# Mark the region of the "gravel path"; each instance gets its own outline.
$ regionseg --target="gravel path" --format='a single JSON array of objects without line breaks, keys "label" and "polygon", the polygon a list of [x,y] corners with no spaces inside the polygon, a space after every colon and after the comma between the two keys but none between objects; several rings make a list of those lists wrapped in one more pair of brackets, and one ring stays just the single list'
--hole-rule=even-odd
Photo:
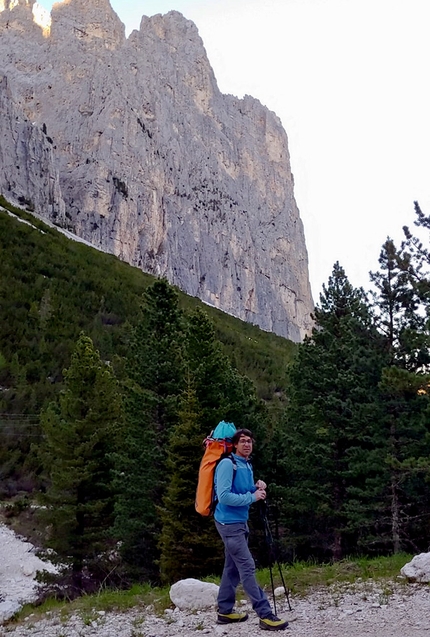
[{"label": "gravel path", "polygon": [[[330,589],[314,592],[303,599],[292,597],[291,602],[294,611],[285,611],[283,602],[278,602],[278,614],[288,619],[291,625],[283,634],[293,637],[430,637],[430,587],[425,585],[410,585],[393,583],[382,585],[362,583],[349,588]],[[37,622],[33,616],[18,625],[12,623],[0,628],[0,635],[10,637],[38,636],[43,637],[185,637],[189,635],[209,634],[234,637],[247,637],[264,633],[258,628],[258,620],[252,612],[248,621],[237,625],[222,626],[216,625],[214,612],[201,611],[194,613],[176,610],[168,610],[161,617],[153,614],[150,608],[135,608],[123,614],[96,612],[71,616],[67,620],[53,614]]]},{"label": "gravel path", "polygon": [[[430,637],[430,586],[421,584],[408,584],[400,577],[397,581],[384,583],[362,582],[347,586],[337,586],[312,592],[304,598],[291,596],[292,611],[287,610],[285,599],[277,599],[278,615],[290,621],[290,627],[282,634],[292,637]],[[48,612],[42,620],[33,615],[18,623],[10,622],[0,626],[0,637],[187,637],[191,635],[211,634],[216,636],[247,637],[266,633],[258,628],[258,619],[245,603],[244,608],[250,612],[249,621],[240,624],[224,626],[215,624],[215,611],[200,611],[194,612],[168,609],[162,616],[155,615],[152,608],[138,607],[120,614],[95,611],[72,615],[68,617]],[[12,599],[21,586],[28,589],[35,564],[31,545],[22,542],[5,527],[0,524],[0,600]]]}]

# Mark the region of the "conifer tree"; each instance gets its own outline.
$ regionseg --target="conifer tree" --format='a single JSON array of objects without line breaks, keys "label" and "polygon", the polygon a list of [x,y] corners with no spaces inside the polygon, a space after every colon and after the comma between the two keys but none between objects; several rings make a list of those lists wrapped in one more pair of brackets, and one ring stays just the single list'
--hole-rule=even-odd
[{"label": "conifer tree", "polygon": [[122,423],[120,395],[116,381],[110,369],[101,359],[90,338],[81,334],[72,357],[70,367],[64,372],[65,386],[57,403],[52,403],[42,412],[41,424],[45,437],[43,451],[44,467],[49,479],[48,487],[43,499],[46,508],[42,510],[43,517],[52,529],[48,544],[57,553],[58,561],[71,569],[73,593],[79,593],[84,587],[84,570],[95,579],[106,576],[106,572],[100,573],[101,554],[107,554],[107,532],[113,521],[113,498],[110,455],[120,435]]},{"label": "conifer tree", "polygon": [[197,514],[194,506],[199,466],[204,450],[202,443],[205,437],[213,430],[220,420],[233,421],[237,428],[244,427],[252,429],[258,440],[263,438],[266,414],[256,396],[255,389],[250,381],[235,370],[216,339],[213,325],[205,312],[199,309],[189,315],[186,345],[187,387],[182,397],[179,423],[172,430],[167,449],[170,480],[163,501],[162,515],[163,527],[160,543],[161,553],[160,567],[165,582],[185,577],[206,575],[222,571],[223,555],[222,545],[214,526],[212,517],[206,519]]},{"label": "conifer tree", "polygon": [[353,288],[337,262],[320,298],[320,307],[315,310],[316,327],[311,336],[299,346],[298,355],[289,372],[290,400],[280,432],[277,437],[279,447],[278,474],[277,496],[281,502],[283,521],[297,550],[311,551],[318,557],[338,560],[359,541],[365,542],[365,536],[369,534],[369,509],[372,505],[369,497],[365,492],[367,482],[379,476],[378,461],[368,454],[373,445],[376,425],[380,416],[377,389],[386,356],[381,338],[374,327],[364,292]]},{"label": "conifer tree", "polygon": [[159,575],[157,563],[160,554],[157,547],[161,526],[159,510],[168,481],[166,462],[167,443],[172,429],[177,422],[178,400],[183,388],[183,317],[178,305],[178,296],[174,289],[164,280],[158,280],[144,294],[141,317],[131,335],[128,362],[128,379],[124,385],[125,399],[126,433],[116,457],[115,487],[117,491],[115,529],[116,536],[121,542],[121,552],[126,573],[130,578],[157,582]]},{"label": "conifer tree", "polygon": [[415,336],[412,340],[415,351],[415,371],[423,374],[428,373],[430,362],[430,247],[430,215],[424,216],[418,202],[414,202],[415,212],[417,216],[415,223],[421,233],[427,234],[427,240],[414,236],[406,225],[403,229],[406,238],[401,247],[402,260],[400,262],[402,269],[407,273],[409,282],[414,294],[415,305],[417,309],[412,316],[409,312],[409,319],[415,332]]},{"label": "conifer tree", "polygon": [[381,250],[379,258],[380,271],[370,273],[370,278],[376,290],[373,294],[375,314],[379,330],[386,336],[388,347],[390,351],[392,364],[409,370],[414,373],[418,371],[420,366],[428,364],[430,360],[425,330],[425,314],[419,311],[421,302],[416,290],[416,278],[419,270],[414,265],[410,255],[404,248],[398,250],[391,239],[388,237]]},{"label": "conifer tree", "polygon": [[420,528],[430,515],[429,499],[430,495],[425,479],[429,472],[430,464],[422,460],[430,455],[429,439],[430,427],[423,416],[426,412],[428,395],[425,389],[428,383],[428,368],[430,361],[430,336],[425,299],[426,278],[423,259],[427,251],[422,246],[417,260],[417,252],[409,252],[409,246],[416,247],[410,234],[408,243],[404,243],[398,251],[392,240],[387,239],[382,248],[379,260],[380,270],[370,275],[378,293],[374,295],[378,324],[387,337],[387,347],[390,354],[387,366],[383,373],[380,386],[385,415],[381,422],[381,434],[386,452],[386,465],[389,470],[389,481],[384,492],[382,492],[381,515],[389,529],[388,535],[395,553],[405,549],[418,551],[419,536],[423,534]]},{"label": "conifer tree", "polygon": [[197,309],[188,316],[188,321],[186,345],[186,355],[187,365],[193,379],[193,384],[202,412],[203,419],[205,423],[204,436],[222,420],[233,422],[237,428],[246,427],[252,430],[257,437],[264,432],[266,415],[263,406],[257,399],[255,389],[250,379],[239,373],[232,364],[227,355],[223,353],[220,342],[216,338],[214,326],[206,313],[202,309]]},{"label": "conifer tree", "polygon": [[193,384],[202,412],[202,418],[206,424],[202,432],[204,437],[209,431],[215,427],[220,420],[233,420],[230,410],[230,406],[227,394],[227,385],[226,381],[231,369],[231,363],[227,357],[222,351],[220,343],[216,339],[213,323],[202,309],[198,309],[188,315],[186,349],[187,365],[193,379]]},{"label": "conifer tree", "polygon": [[160,548],[161,552],[160,565],[162,580],[170,583],[186,577],[200,577],[218,572],[222,569],[223,555],[222,545],[215,530],[212,518],[204,519],[195,511],[195,498],[199,465],[203,454],[202,436],[205,429],[203,414],[190,378],[189,383],[183,395],[178,424],[171,433],[167,453],[170,478],[161,509],[161,517],[163,525],[160,540]]}]

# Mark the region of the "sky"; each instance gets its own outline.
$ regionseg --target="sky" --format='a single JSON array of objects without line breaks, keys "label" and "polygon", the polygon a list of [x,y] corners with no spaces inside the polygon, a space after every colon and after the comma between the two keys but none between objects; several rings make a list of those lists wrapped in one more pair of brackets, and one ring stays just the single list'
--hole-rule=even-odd
[{"label": "sky", "polygon": [[[250,94],[278,115],[288,135],[291,164],[295,182],[295,196],[304,226],[309,262],[309,274],[314,301],[318,302],[322,287],[327,282],[336,261],[340,263],[354,287],[370,288],[369,271],[377,271],[380,249],[388,236],[400,245],[403,225],[414,228],[414,201],[418,201],[424,214],[430,214],[430,86],[429,82],[430,40],[428,34],[430,7],[428,0],[110,0],[112,7],[125,25],[127,34],[139,28],[141,17],[177,10],[196,24],[221,91],[240,97]],[[52,1],[39,0],[39,4],[50,10]]]}]

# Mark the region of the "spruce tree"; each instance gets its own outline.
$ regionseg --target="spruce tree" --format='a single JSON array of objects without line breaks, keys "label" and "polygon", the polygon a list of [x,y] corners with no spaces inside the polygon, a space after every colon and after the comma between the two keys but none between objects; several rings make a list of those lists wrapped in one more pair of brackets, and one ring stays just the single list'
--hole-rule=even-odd
[{"label": "spruce tree", "polygon": [[108,550],[107,533],[113,521],[113,498],[110,454],[114,449],[122,428],[121,401],[117,383],[108,365],[102,361],[90,338],[81,334],[71,359],[70,367],[64,372],[65,386],[56,403],[51,403],[41,414],[41,424],[45,439],[43,450],[44,468],[49,480],[43,502],[46,508],[40,511],[51,528],[48,544],[55,551],[59,563],[71,570],[72,594],[79,593],[85,587],[84,570],[96,581],[106,577],[107,573],[101,567],[103,560],[101,556]]},{"label": "spruce tree", "polygon": [[162,532],[160,538],[160,548],[161,552],[160,567],[162,581],[171,583],[185,577],[199,577],[220,572],[223,560],[222,544],[214,527],[212,518],[204,519],[195,511],[195,498],[199,465],[203,454],[202,435],[204,428],[204,418],[191,381],[182,398],[178,424],[171,433],[167,453],[170,480],[161,506]]},{"label": "spruce tree", "polygon": [[386,450],[386,465],[389,471],[389,481],[381,495],[381,526],[389,529],[386,534],[395,553],[404,549],[417,550],[424,538],[422,528],[430,513],[430,493],[425,478],[428,474],[430,465],[422,459],[430,456],[429,437],[430,429],[424,415],[427,409],[428,394],[424,389],[428,383],[428,366],[430,362],[430,335],[427,314],[425,289],[427,282],[424,265],[426,250],[409,251],[409,247],[418,248],[409,234],[409,241],[398,250],[389,238],[384,244],[379,257],[380,271],[370,274],[377,291],[374,297],[378,326],[386,335],[389,360],[380,383],[381,397],[384,407],[384,416],[381,422],[381,442]]},{"label": "spruce tree", "polygon": [[368,512],[372,505],[370,496],[365,494],[367,481],[379,478],[378,459],[368,455],[374,444],[375,428],[380,418],[377,388],[385,358],[384,343],[372,323],[372,318],[364,292],[353,288],[340,265],[336,263],[327,286],[323,286],[320,305],[315,311],[316,326],[311,336],[299,346],[297,357],[289,371],[289,402],[281,428],[277,436],[279,447],[277,496],[282,510],[282,522],[288,531],[290,545],[304,557],[310,551],[319,558],[339,560],[358,542],[365,542],[373,520]]},{"label": "spruce tree", "polygon": [[426,239],[414,236],[406,226],[403,228],[406,238],[401,247],[401,256],[400,265],[407,275],[410,286],[413,292],[416,311],[407,315],[411,323],[413,335],[411,340],[415,351],[415,372],[423,374],[428,373],[430,362],[430,247],[430,215],[424,216],[418,202],[414,202],[417,219],[415,223],[421,234],[427,234]]},{"label": "spruce tree", "polygon": [[204,452],[203,439],[213,430],[220,420],[233,421],[237,428],[245,427],[251,429],[260,442],[264,434],[266,412],[257,399],[255,389],[250,381],[235,370],[216,339],[213,324],[203,310],[197,310],[189,316],[186,345],[187,387],[182,397],[178,423],[173,429],[166,449],[168,456],[169,483],[163,501],[162,515],[163,527],[160,544],[161,552],[161,570],[164,580],[171,581],[182,577],[207,575],[222,570],[223,556],[222,545],[214,526],[212,517],[206,519],[197,514],[194,507],[199,465]]},{"label": "spruce tree", "polygon": [[201,408],[205,425],[204,436],[216,426],[220,420],[233,421],[237,428],[244,427],[251,429],[258,438],[264,436],[265,421],[266,415],[262,404],[257,398],[255,388],[249,378],[239,373],[222,349],[221,344],[216,338],[214,326],[207,314],[201,309],[197,309],[188,316],[188,320],[186,344],[186,356],[187,366],[193,378],[193,385]]},{"label": "spruce tree", "polygon": [[171,430],[177,422],[177,412],[179,397],[183,389],[183,340],[183,315],[178,306],[178,294],[165,280],[159,280],[147,289],[143,297],[142,312],[136,326],[131,332],[127,365],[128,378],[123,384],[126,425],[126,434],[115,457],[116,469],[115,475],[116,505],[115,533],[120,542],[125,574],[132,579],[157,582],[159,577],[158,561],[159,557],[158,543],[161,526],[159,510],[168,482],[168,471],[166,465],[166,450]]},{"label": "spruce tree", "polygon": [[230,411],[230,405],[226,390],[227,386],[226,380],[231,371],[231,364],[227,356],[222,352],[221,345],[215,336],[215,330],[213,324],[203,309],[198,309],[188,315],[186,346],[187,365],[193,379],[193,384],[202,413],[202,419],[206,423],[202,432],[204,436],[217,425],[220,420],[234,420]]}]

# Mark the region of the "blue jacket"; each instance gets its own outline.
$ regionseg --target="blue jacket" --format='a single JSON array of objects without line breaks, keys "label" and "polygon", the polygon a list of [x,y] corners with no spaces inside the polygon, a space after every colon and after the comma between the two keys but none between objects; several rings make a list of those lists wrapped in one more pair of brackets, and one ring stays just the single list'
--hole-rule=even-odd
[{"label": "blue jacket", "polygon": [[236,462],[236,468],[230,458],[225,458],[220,461],[216,469],[214,482],[217,501],[214,516],[216,521],[223,524],[230,524],[240,522],[246,522],[248,519],[249,508],[252,503],[256,501],[255,492],[257,489],[254,483],[253,473],[251,464],[243,458],[235,454],[232,454]]}]

